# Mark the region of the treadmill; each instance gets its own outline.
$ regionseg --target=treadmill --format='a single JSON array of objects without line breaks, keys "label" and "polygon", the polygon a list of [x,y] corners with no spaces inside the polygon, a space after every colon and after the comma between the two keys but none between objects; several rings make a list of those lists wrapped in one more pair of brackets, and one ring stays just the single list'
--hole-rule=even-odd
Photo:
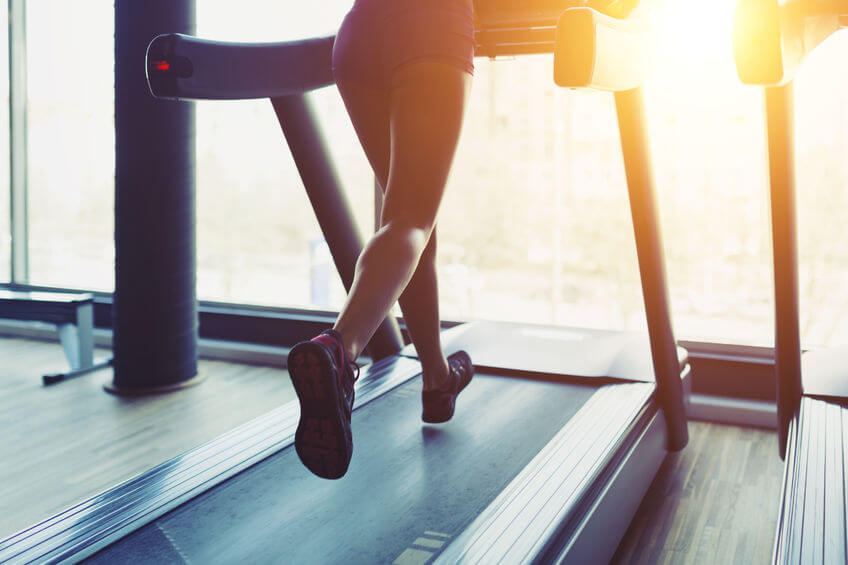
[{"label": "treadmill", "polygon": [[[353,416],[354,455],[346,477],[335,482],[316,478],[300,463],[292,446],[299,410],[296,400],[1,542],[0,562],[172,562],[411,563],[544,562],[601,563],[610,560],[667,452],[682,449],[688,441],[685,405],[689,371],[686,351],[675,344],[670,320],[665,270],[642,100],[651,32],[644,13],[618,19],[567,2],[546,0],[536,9],[513,14],[481,11],[478,55],[492,57],[554,52],[554,79],[561,87],[611,90],[615,97],[648,326],[648,334],[491,322],[465,323],[442,333],[447,354],[461,347],[470,353],[477,372],[450,424],[431,427],[420,422],[420,366],[411,347],[401,348],[400,333],[390,319],[369,346],[374,362],[361,370]],[[333,37],[269,44],[222,43],[172,33],[153,39],[146,60],[150,89],[154,96],[187,100],[270,98],[344,283],[349,284],[362,240],[351,234],[352,217],[305,93],[332,84],[330,61]]]},{"label": "treadmill", "polygon": [[796,206],[795,188],[793,78],[807,54],[823,41],[848,23],[848,2],[816,2],[793,0],[779,4],[776,0],[743,0],[738,4],[734,24],[734,53],[738,74],[743,83],[765,86],[776,314],[775,355],[780,456],[785,459],[782,499],[773,554],[774,564],[821,563],[848,563],[848,540],[846,471],[848,467],[848,373],[845,368],[846,347],[802,353],[800,342]]}]

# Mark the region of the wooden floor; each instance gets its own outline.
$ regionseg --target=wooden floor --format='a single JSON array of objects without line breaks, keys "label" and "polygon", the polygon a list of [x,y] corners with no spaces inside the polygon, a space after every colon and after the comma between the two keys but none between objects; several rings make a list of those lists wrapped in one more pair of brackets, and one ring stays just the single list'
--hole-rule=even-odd
[{"label": "wooden floor", "polygon": [[1,338],[0,343],[0,483],[0,539],[18,531],[205,442],[213,439],[235,427],[267,412],[294,398],[289,379],[282,368],[254,367],[214,361],[200,361],[200,375],[207,377],[200,385],[163,395],[130,399],[107,394],[102,387],[113,378],[111,369],[106,369],[47,387],[41,385],[41,374],[65,370],[67,363],[58,344],[27,340]]},{"label": "wooden floor", "polygon": [[619,564],[770,564],[777,518],[783,469],[783,463],[778,454],[776,432],[699,422],[689,422],[690,443],[683,451],[669,456],[663,464],[620,545],[612,563]]},{"label": "wooden floor", "polygon": [[[294,398],[293,392],[283,370],[203,360],[199,367],[206,380],[199,386],[156,397],[125,399],[106,394],[101,387],[112,379],[110,368],[50,387],[42,387],[39,375],[62,369],[66,364],[59,344],[1,338],[0,349],[0,539],[225,432]],[[704,563],[768,563],[774,535],[782,470],[774,432],[713,424],[691,422],[689,447],[667,458],[619,548],[613,563]]]}]

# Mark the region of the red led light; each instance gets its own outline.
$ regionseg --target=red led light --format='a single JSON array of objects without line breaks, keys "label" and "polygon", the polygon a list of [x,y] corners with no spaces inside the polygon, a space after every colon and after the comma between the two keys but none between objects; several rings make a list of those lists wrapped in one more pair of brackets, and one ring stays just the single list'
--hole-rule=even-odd
[{"label": "red led light", "polygon": [[170,69],[170,65],[168,61],[157,61],[153,63],[156,70],[163,71],[167,71]]}]

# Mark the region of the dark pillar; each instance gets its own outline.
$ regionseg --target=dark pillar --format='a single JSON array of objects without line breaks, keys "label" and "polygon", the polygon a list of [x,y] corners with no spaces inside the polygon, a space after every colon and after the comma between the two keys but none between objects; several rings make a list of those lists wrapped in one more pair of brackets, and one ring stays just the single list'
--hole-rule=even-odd
[{"label": "dark pillar", "polygon": [[196,382],[198,326],[195,265],[195,178],[194,111],[191,103],[155,100],[149,93],[145,77],[145,51],[153,36],[168,32],[193,34],[195,29],[195,0],[115,0],[115,116],[116,138],[115,227],[115,290],[113,312],[114,382],[106,389],[121,394],[136,394],[168,390]]}]

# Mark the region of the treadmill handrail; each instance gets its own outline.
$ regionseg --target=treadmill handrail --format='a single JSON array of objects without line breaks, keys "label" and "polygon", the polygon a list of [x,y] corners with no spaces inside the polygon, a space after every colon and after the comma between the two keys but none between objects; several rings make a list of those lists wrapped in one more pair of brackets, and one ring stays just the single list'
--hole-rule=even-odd
[{"label": "treadmill handrail", "polygon": [[733,26],[733,45],[737,74],[743,83],[752,85],[777,86],[786,84],[793,79],[808,54],[822,42],[845,25],[845,19],[848,14],[848,3],[843,0],[791,0],[781,3],[777,0],[740,0],[735,11]]},{"label": "treadmill handrail", "polygon": [[[503,17],[484,15],[476,31],[476,56],[492,57],[536,53],[555,53],[555,80],[560,86],[614,91],[629,90],[643,83],[649,71],[653,38],[651,16],[653,12],[651,0],[642,0],[637,8],[625,18],[612,17],[572,0],[551,0],[536,11],[515,11]],[[269,98],[303,93],[334,84],[332,72],[332,52],[335,36],[329,36],[283,42],[253,43],[208,40],[181,34],[163,34],[154,38],[148,46],[146,61],[146,76],[151,93],[158,98],[227,100]]]},{"label": "treadmill handrail", "polygon": [[335,35],[294,41],[270,43],[242,43],[207,40],[181,34],[164,34],[154,38],[148,46],[146,70],[150,91],[155,97],[177,99],[207,99],[224,100],[270,98],[303,93],[334,84],[331,66],[332,51]]},{"label": "treadmill handrail", "polygon": [[555,48],[554,78],[557,85],[572,88],[586,88],[609,91],[623,91],[635,89],[643,84],[649,76],[655,35],[649,13],[641,11],[623,19],[611,17],[591,8],[570,8],[561,14],[557,24]]}]

